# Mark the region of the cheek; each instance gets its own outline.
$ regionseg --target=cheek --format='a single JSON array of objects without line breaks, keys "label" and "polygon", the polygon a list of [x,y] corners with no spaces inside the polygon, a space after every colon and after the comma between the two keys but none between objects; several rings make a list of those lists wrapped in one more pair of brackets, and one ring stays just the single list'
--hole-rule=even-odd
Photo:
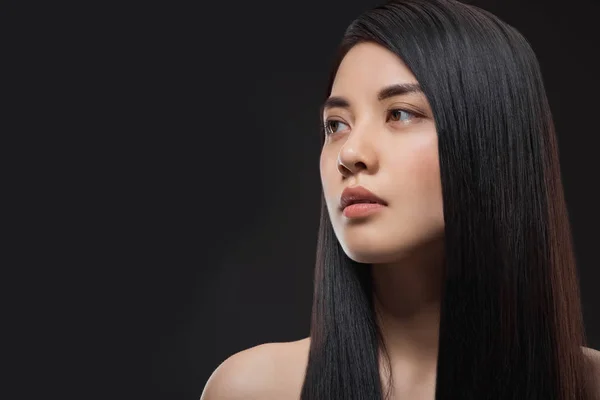
[{"label": "cheek", "polygon": [[437,146],[437,138],[425,142],[412,147],[410,152],[402,157],[395,158],[394,168],[394,175],[400,177],[404,177],[403,181],[398,183],[397,189],[401,197],[407,197],[416,204],[420,204],[430,207],[436,207],[441,206],[441,187]]},{"label": "cheek", "polygon": [[424,151],[419,159],[414,160],[412,168],[412,173],[414,177],[418,179],[423,190],[431,192],[437,190],[440,185],[439,164],[437,153],[433,154],[434,152]]},{"label": "cheek", "polygon": [[327,149],[322,152],[320,159],[320,174],[323,193],[326,203],[327,208],[330,214],[330,218],[335,219],[335,212],[336,208],[339,203],[339,198],[341,189],[340,182],[340,178],[341,176],[337,168],[337,154]]},{"label": "cheek", "polygon": [[332,152],[324,148],[321,153],[320,160],[320,170],[321,182],[326,196],[328,190],[336,176],[335,175],[337,172],[336,161],[333,157]]}]

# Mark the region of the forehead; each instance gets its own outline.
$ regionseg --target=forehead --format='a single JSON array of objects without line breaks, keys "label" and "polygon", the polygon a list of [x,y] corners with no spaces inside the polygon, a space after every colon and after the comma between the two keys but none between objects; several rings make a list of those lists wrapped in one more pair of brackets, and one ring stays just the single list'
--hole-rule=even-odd
[{"label": "forehead", "polygon": [[400,83],[417,82],[415,77],[405,64],[397,55],[385,48],[377,44],[368,42],[369,43],[360,43],[351,48],[342,61],[336,73],[332,88],[331,95],[346,95],[352,92],[360,92],[365,95],[369,92],[376,93],[381,87],[396,83]]}]

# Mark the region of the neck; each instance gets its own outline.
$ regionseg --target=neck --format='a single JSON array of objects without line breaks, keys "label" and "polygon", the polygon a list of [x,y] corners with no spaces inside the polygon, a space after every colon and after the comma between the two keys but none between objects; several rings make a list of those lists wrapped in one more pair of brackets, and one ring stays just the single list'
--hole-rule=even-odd
[{"label": "neck", "polygon": [[375,264],[370,267],[373,281],[373,300],[378,322],[393,369],[404,376],[419,377],[431,377],[435,372],[437,362],[439,331],[439,319],[444,260],[444,243],[442,239],[427,244],[395,263]]}]

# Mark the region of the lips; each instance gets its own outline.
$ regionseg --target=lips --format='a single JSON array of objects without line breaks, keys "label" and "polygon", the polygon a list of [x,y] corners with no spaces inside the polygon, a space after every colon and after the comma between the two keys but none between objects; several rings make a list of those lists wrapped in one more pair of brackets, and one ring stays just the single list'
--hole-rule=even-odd
[{"label": "lips", "polygon": [[340,201],[340,210],[342,210],[348,206],[353,204],[360,203],[375,203],[383,205],[388,205],[385,201],[370,191],[365,188],[361,186],[358,186],[350,188],[346,188],[342,193]]}]

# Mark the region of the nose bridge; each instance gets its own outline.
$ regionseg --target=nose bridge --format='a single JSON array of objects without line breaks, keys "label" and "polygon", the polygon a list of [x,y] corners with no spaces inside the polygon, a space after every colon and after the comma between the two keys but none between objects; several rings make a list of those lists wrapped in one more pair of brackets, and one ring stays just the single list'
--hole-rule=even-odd
[{"label": "nose bridge", "polygon": [[345,142],[341,147],[338,156],[338,166],[342,169],[347,170],[353,173],[360,169],[371,169],[376,167],[377,158],[376,149],[376,138],[377,130],[374,119],[366,119],[356,124],[354,128],[348,136]]}]

